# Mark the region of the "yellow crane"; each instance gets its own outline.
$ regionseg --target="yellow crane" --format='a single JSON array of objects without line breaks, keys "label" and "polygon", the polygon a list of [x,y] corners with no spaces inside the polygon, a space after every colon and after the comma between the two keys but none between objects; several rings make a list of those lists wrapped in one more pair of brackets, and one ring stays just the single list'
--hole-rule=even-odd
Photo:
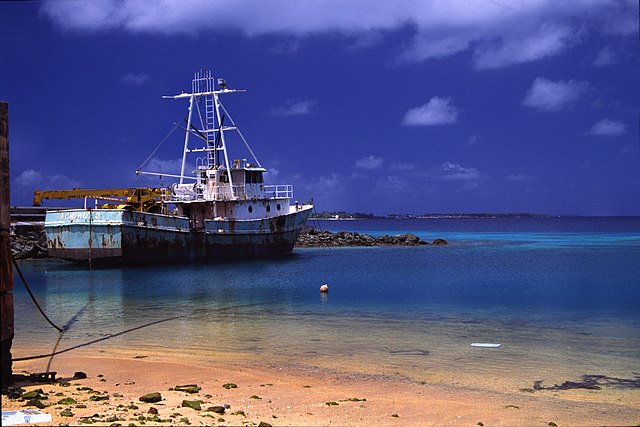
[{"label": "yellow crane", "polygon": [[109,202],[100,206],[100,208],[107,209],[129,209],[143,212],[162,213],[165,211],[165,206],[161,202],[167,195],[167,188],[125,188],[103,189],[87,189],[75,188],[68,190],[38,190],[34,191],[34,195],[33,206],[40,206],[43,200],[56,199],[92,198]]}]

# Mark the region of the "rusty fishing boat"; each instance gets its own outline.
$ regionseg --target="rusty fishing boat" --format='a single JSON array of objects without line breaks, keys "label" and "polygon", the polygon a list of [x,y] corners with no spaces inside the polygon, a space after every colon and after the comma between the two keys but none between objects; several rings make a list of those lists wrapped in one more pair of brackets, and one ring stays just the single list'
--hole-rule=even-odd
[{"label": "rusty fishing boat", "polygon": [[[268,171],[261,164],[221,101],[222,97],[245,90],[228,89],[224,79],[217,79],[207,70],[194,73],[191,92],[162,97],[177,100],[189,100],[188,115],[185,126],[175,125],[184,130],[182,164],[178,174],[142,170],[152,154],[135,173],[142,175],[157,175],[175,180],[174,184],[156,188],[143,188],[88,190],[79,189],[35,192],[34,204],[38,205],[42,199],[85,198],[84,208],[47,211],[44,225],[47,237],[48,255],[71,261],[92,263],[122,261],[152,263],[251,258],[291,253],[298,236],[313,208],[312,201],[301,203],[293,200],[293,185],[264,185],[264,174]],[[228,149],[228,132],[243,142],[251,158],[230,160]],[[95,200],[94,207],[87,208],[87,200]],[[193,174],[184,174],[191,167]]]}]

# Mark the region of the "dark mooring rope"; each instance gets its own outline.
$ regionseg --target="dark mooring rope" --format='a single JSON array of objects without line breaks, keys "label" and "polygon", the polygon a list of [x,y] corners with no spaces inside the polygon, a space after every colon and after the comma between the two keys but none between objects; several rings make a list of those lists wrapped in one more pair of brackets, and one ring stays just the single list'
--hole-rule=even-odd
[{"label": "dark mooring rope", "polygon": [[27,283],[15,259],[13,259],[13,264],[21,280],[32,300],[35,305],[38,309],[42,315],[48,322],[52,326],[60,332],[63,332],[63,329],[54,324],[49,318],[40,306]]}]

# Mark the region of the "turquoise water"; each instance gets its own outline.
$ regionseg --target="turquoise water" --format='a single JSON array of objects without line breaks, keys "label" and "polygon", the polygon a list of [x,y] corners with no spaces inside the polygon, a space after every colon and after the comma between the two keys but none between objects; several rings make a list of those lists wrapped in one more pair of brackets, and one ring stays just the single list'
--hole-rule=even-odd
[{"label": "turquoise water", "polygon": [[[51,260],[21,262],[21,267],[40,302],[53,321],[66,329],[56,349],[82,352],[133,353],[161,357],[193,359],[212,364],[232,360],[247,363],[278,363],[284,366],[308,365],[350,372],[399,376],[412,380],[513,390],[530,387],[539,379],[551,384],[577,380],[586,374],[633,379],[640,367],[640,218],[531,218],[527,219],[485,219],[327,221],[316,224],[323,229],[357,231],[376,235],[412,232],[427,240],[443,237],[451,243],[447,246],[296,249],[291,257],[257,261],[90,270]],[[15,296],[16,321],[15,358],[52,352],[58,334],[39,317],[16,275]],[[471,342],[502,343],[501,348],[492,350],[471,348]],[[330,285],[329,295],[321,295],[317,289],[323,282]]]}]

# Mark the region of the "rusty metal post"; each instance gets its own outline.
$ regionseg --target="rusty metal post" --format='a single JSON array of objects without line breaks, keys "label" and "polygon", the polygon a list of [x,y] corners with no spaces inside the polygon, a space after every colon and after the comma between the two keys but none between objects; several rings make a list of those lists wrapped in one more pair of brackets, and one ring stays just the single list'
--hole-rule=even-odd
[{"label": "rusty metal post", "polygon": [[13,277],[12,258],[10,246],[10,187],[9,164],[8,117],[8,104],[0,101],[0,270],[1,314],[1,383],[4,387],[12,382],[12,363],[11,348],[14,335]]}]

